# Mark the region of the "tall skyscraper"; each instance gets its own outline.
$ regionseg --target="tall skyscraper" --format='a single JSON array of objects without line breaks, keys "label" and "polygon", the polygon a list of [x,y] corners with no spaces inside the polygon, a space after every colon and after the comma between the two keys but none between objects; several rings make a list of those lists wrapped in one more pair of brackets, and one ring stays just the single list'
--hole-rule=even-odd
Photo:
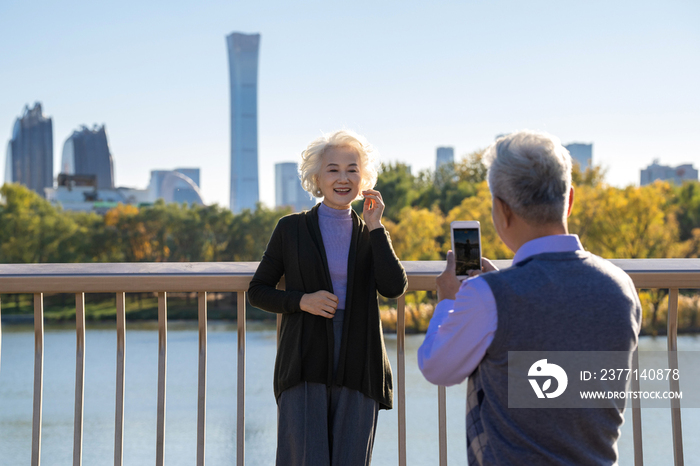
[{"label": "tall skyscraper", "polygon": [[640,185],[642,186],[650,184],[657,180],[663,180],[672,182],[678,185],[682,184],[686,180],[698,181],[698,170],[694,169],[692,164],[686,164],[675,167],[665,166],[660,165],[658,158],[650,165],[646,169],[642,169],[640,175]]},{"label": "tall skyscraper", "polygon": [[585,171],[586,168],[592,168],[592,148],[593,144],[577,143],[571,143],[564,146],[569,152],[574,163],[578,163],[582,171]]},{"label": "tall skyscraper", "polygon": [[436,153],[436,173],[442,165],[449,163],[454,163],[454,148],[450,147],[438,147]]},{"label": "tall skyscraper", "polygon": [[231,159],[230,208],[235,214],[244,209],[254,209],[259,199],[258,178],[258,142],[257,119],[257,86],[260,34],[250,34],[232,33],[226,37],[228,48],[230,79],[231,119]]},{"label": "tall skyscraper", "polygon": [[289,206],[296,212],[307,210],[314,206],[316,202],[311,198],[309,193],[302,188],[297,164],[294,162],[275,163],[275,185],[276,207],[282,207]]},{"label": "tall skyscraper", "polygon": [[44,188],[51,188],[53,184],[53,143],[52,118],[43,116],[42,105],[37,102],[31,110],[26,105],[21,117],[17,118],[14,125],[11,139],[8,144],[6,159],[5,182],[19,183],[45,197]]},{"label": "tall skyscraper", "polygon": [[108,145],[105,127],[95,125],[92,130],[83,125],[80,130],[76,130],[64,143],[62,156],[61,173],[69,175],[96,175],[97,189],[114,189],[114,181],[113,160]]}]

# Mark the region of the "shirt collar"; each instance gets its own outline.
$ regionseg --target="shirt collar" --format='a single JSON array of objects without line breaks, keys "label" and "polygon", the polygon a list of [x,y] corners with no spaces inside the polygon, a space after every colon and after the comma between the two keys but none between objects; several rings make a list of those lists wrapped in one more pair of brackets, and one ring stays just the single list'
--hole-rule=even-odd
[{"label": "shirt collar", "polygon": [[584,249],[579,239],[578,235],[572,234],[566,235],[553,235],[537,238],[527,242],[520,247],[513,258],[513,265],[523,261],[532,256],[543,253],[570,252]]}]

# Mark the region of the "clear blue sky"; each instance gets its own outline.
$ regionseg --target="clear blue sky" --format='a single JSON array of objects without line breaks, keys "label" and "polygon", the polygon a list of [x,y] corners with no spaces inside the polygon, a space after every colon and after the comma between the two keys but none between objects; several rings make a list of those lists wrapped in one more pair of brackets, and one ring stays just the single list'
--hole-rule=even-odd
[{"label": "clear blue sky", "polygon": [[442,2],[376,1],[170,1],[1,0],[0,11],[0,162],[15,119],[26,105],[40,100],[54,123],[54,163],[57,172],[65,139],[80,125],[106,124],[118,185],[146,188],[151,169],[200,166],[204,201],[228,205],[230,159],[228,74],[225,36],[232,31],[261,33],[259,77],[259,158],[261,201],[274,204],[274,162],[294,160],[309,141],[321,133],[346,126],[363,134],[379,149],[383,161],[404,161],[417,170],[433,166],[436,146],[453,145],[458,156],[488,145],[497,134],[525,128],[550,131],[566,142],[594,142],[594,162],[609,168],[608,181],[616,186],[638,183],[640,170],[656,158],[667,164],[700,163],[700,1],[446,1]]}]

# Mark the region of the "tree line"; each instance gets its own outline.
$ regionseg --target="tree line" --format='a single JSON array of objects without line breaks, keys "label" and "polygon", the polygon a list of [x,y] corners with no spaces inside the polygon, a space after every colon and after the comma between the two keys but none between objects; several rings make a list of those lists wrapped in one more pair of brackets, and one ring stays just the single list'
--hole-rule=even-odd
[{"label": "tree line", "polygon": [[289,210],[273,210],[260,205],[255,211],[246,210],[237,215],[218,205],[205,206],[181,204],[166,204],[161,200],[150,206],[138,208],[132,205],[118,205],[104,214],[64,211],[22,186],[14,184],[5,184],[0,190],[3,200],[0,206],[0,263],[73,263],[96,262],[153,262],[178,261],[197,262],[220,261],[259,261],[272,231],[281,216],[288,214]]},{"label": "tree line", "polygon": [[[629,186],[622,189],[605,184],[605,171],[600,167],[589,168],[582,172],[577,166],[573,169],[574,207],[568,220],[570,233],[578,234],[586,249],[605,258],[700,258],[700,182],[689,182],[677,186],[661,181],[643,187]],[[486,178],[486,170],[481,160],[483,153],[478,151],[464,157],[452,167],[444,165],[438,172],[424,171],[414,176],[406,165],[399,163],[383,166],[377,185],[386,202],[386,227],[390,231],[397,254],[403,260],[442,260],[450,246],[450,222],[457,220],[477,220],[481,222],[483,255],[492,259],[508,259],[514,256],[499,239],[491,222],[491,198]]]},{"label": "tree line", "polygon": [[[236,215],[226,208],[216,205],[205,206],[157,202],[150,206],[119,205],[103,214],[64,211],[19,184],[5,184],[0,190],[0,263],[160,262],[169,261],[203,262],[212,261],[259,261],[278,219],[290,213],[290,209],[271,209],[261,205]],[[605,183],[605,172],[599,166],[583,171],[574,168],[575,203],[569,223],[570,232],[579,235],[586,249],[605,258],[700,258],[700,182],[687,182],[680,186],[659,182],[644,186],[613,187]],[[492,259],[508,259],[514,256],[497,236],[491,220],[491,198],[486,179],[486,169],[482,161],[483,151],[474,151],[452,164],[443,165],[438,171],[424,170],[414,174],[406,164],[394,163],[381,165],[377,186],[386,204],[384,223],[391,236],[396,253],[403,260],[442,260],[450,246],[449,223],[454,220],[477,220],[481,222],[483,255]],[[649,311],[649,320],[656,328],[664,317],[663,292],[641,294]],[[687,324],[692,327],[698,327],[697,311]],[[362,203],[357,202],[353,207],[360,212]]]}]

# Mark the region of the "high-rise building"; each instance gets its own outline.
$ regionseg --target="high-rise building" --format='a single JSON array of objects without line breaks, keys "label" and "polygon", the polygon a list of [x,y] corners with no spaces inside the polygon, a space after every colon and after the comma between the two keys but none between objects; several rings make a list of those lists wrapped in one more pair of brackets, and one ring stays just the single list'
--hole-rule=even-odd
[{"label": "high-rise building", "polygon": [[11,139],[8,144],[6,158],[5,181],[12,183],[19,183],[45,197],[44,188],[51,188],[53,184],[53,142],[52,119],[43,115],[42,106],[37,102],[31,110],[26,105],[21,117],[17,118],[14,125]]},{"label": "high-rise building", "polygon": [[586,168],[592,168],[592,148],[593,144],[579,143],[571,143],[564,146],[569,152],[571,156],[573,162],[578,164],[583,172]]},{"label": "high-rise building", "polygon": [[231,166],[230,189],[230,208],[235,214],[244,209],[254,210],[259,199],[258,176],[258,142],[257,119],[257,87],[260,34],[252,34],[232,33],[226,37],[228,49],[230,80],[231,118]]},{"label": "high-rise building", "polygon": [[[204,204],[198,184],[199,180],[199,168],[179,168],[174,170],[152,170],[149,186],[150,196],[152,202],[158,199],[162,199],[167,203],[175,202],[180,203],[186,202],[190,204]],[[194,176],[196,181],[189,176],[188,175]]]},{"label": "high-rise building", "polygon": [[289,206],[296,212],[307,210],[314,206],[316,202],[302,186],[298,171],[298,165],[294,162],[275,163],[275,185],[276,207],[283,207]]},{"label": "high-rise building", "polygon": [[665,166],[660,165],[658,159],[657,159],[645,169],[642,169],[640,175],[640,185],[642,186],[650,184],[657,180],[661,180],[670,181],[679,185],[687,180],[698,181],[698,171],[690,164],[686,164],[675,167]]},{"label": "high-rise building", "polygon": [[96,175],[97,189],[114,189],[114,181],[113,160],[109,149],[105,127],[95,125],[92,129],[82,126],[80,130],[76,130],[64,143],[62,156],[61,173],[68,175]]},{"label": "high-rise building", "polygon": [[436,173],[442,165],[449,164],[454,164],[454,148],[450,147],[438,147],[436,153]]}]

